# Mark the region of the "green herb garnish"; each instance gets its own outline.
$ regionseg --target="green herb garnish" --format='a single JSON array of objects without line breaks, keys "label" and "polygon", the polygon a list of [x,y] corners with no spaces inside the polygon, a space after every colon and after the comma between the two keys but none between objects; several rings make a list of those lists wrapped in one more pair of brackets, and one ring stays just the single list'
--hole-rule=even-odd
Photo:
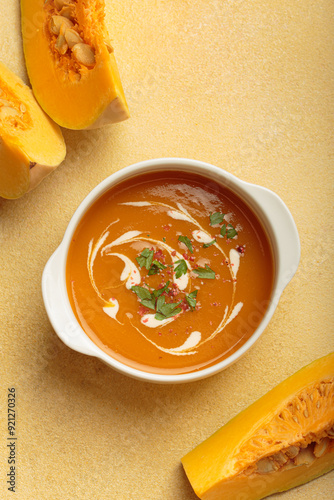
[{"label": "green herb garnish", "polygon": [[211,242],[203,244],[203,248],[207,248],[211,246],[215,243],[216,243],[216,239],[212,240]]},{"label": "green herb garnish", "polygon": [[206,263],[205,268],[197,268],[193,270],[197,275],[198,273],[198,277],[204,279],[215,279],[215,273]]},{"label": "green herb garnish", "polygon": [[219,212],[215,212],[215,213],[210,214],[210,225],[213,226],[221,223],[222,222],[223,222],[225,214],[223,214]]},{"label": "green herb garnish", "polygon": [[235,228],[230,224],[228,224],[229,229],[227,231],[227,235],[226,233],[227,238],[231,238],[235,237],[238,234]]},{"label": "green herb garnish", "polygon": [[140,256],[136,258],[137,261],[140,267],[140,268],[144,267],[148,270],[150,269],[153,259],[154,251],[147,248],[145,248],[140,255]]},{"label": "green herb garnish", "polygon": [[226,233],[226,226],[224,223],[223,226],[221,228],[220,232],[221,236],[222,236],[224,237]]},{"label": "green herb garnish", "polygon": [[196,290],[190,293],[191,294],[186,295],[186,300],[192,311],[193,309],[194,311],[196,304],[196,299],[198,291],[199,290]]},{"label": "green herb garnish", "polygon": [[187,236],[179,236],[178,241],[184,243],[191,253],[193,253],[193,249],[191,241]]},{"label": "green herb garnish", "polygon": [[163,287],[153,291],[152,293],[147,289],[143,287],[137,286],[132,286],[131,289],[141,300],[141,304],[146,307],[150,309],[155,310],[156,309],[156,305],[157,297],[159,301],[159,299],[162,294],[167,291],[170,283],[169,280]]},{"label": "green herb garnish", "polygon": [[170,281],[167,281],[167,282],[163,287],[153,291],[152,295],[155,297],[159,297],[160,295],[166,291],[167,292],[169,284],[170,284]]},{"label": "green herb garnish", "polygon": [[138,286],[132,286],[131,289],[141,300],[141,304],[150,309],[155,310],[155,297],[150,293],[148,289]]},{"label": "green herb garnish", "polygon": [[177,303],[170,303],[166,304],[165,301],[165,296],[160,296],[157,301],[157,305],[156,307],[157,311],[155,315],[155,319],[161,321],[174,316],[181,312],[183,310],[177,306],[181,305],[181,301]]},{"label": "green herb garnish", "polygon": [[182,275],[187,273],[187,265],[184,259],[181,259],[177,261],[174,263],[178,264],[175,268],[174,273],[175,271],[175,276],[177,279],[181,277]]},{"label": "green herb garnish", "polygon": [[161,271],[159,270],[163,270],[168,266],[163,265],[163,264],[156,260],[153,260],[152,264],[149,270],[148,275],[152,275],[157,274]]}]

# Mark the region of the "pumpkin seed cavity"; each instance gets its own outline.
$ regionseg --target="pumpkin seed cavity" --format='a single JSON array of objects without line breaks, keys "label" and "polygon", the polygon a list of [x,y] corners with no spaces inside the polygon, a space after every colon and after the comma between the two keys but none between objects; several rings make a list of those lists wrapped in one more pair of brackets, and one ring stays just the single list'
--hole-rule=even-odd
[{"label": "pumpkin seed cavity", "polygon": [[5,83],[0,78],[0,130],[6,130],[11,131],[27,129],[31,120],[29,114],[25,105],[16,98],[12,93]]},{"label": "pumpkin seed cavity", "polygon": [[[77,14],[77,1],[73,0],[46,0],[44,7],[47,14],[46,21],[50,38],[50,47],[57,62],[57,66],[65,72],[71,81],[79,81],[82,76],[95,66],[96,62],[95,49],[85,38],[84,33],[84,28],[80,26]],[[102,29],[105,46],[109,53],[113,52],[105,27],[98,26]]]},{"label": "pumpkin seed cavity", "polygon": [[[328,407],[334,407],[334,380],[327,380],[317,386],[313,386],[304,391],[287,404],[278,415],[274,416],[271,421],[262,427],[250,440],[245,443],[240,451],[240,457],[249,455],[243,463],[237,458],[236,465],[238,469],[238,474],[244,474],[248,476],[255,474],[263,475],[286,470],[301,466],[309,467],[318,459],[329,453],[334,453],[334,412],[331,422],[326,421],[326,426],[314,432],[309,431],[305,433],[308,423],[319,419],[328,411]],[[291,437],[291,443],[286,443],[286,436]],[[266,456],[263,456],[263,450],[266,450]]]}]

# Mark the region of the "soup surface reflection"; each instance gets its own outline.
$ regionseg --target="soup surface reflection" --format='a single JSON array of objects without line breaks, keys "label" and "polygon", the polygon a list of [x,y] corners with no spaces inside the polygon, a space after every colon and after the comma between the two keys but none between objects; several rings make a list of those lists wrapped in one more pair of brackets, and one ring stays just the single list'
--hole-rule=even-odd
[{"label": "soup surface reflection", "polygon": [[165,171],[134,177],[115,186],[98,199],[84,215],[72,239],[68,253],[66,274],[68,293],[73,311],[85,332],[106,353],[125,364],[144,371],[166,374],[179,374],[199,370],[218,362],[237,350],[250,337],[261,321],[269,303],[274,277],[272,250],[267,235],[260,222],[247,205],[227,188],[194,174]]}]

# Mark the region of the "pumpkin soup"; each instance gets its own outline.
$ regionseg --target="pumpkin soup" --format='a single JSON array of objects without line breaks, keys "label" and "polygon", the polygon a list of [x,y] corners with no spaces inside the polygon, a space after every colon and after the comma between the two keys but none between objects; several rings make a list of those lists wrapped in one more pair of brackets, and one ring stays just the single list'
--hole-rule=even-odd
[{"label": "pumpkin soup", "polygon": [[269,305],[274,275],[272,248],[267,235],[260,222],[246,203],[224,186],[196,174],[173,171],[161,171],[133,177],[111,188],[90,207],[81,220],[72,239],[68,252],[66,275],[68,293],[73,310],[85,333],[106,353],[125,364],[144,371],[165,374],[179,374],[199,370],[219,362],[240,348],[251,336],[261,321]]}]

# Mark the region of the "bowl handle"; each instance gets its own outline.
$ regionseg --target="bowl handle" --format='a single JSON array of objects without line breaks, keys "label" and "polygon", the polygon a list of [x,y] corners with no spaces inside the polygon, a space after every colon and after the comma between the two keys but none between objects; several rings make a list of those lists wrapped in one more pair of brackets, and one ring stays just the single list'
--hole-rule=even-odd
[{"label": "bowl handle", "polygon": [[299,264],[301,250],[300,245],[300,241],[297,228],[293,218],[288,208],[279,196],[271,190],[263,187],[252,184],[248,186],[248,191],[258,205],[262,212],[264,219],[267,219],[272,230],[271,236],[274,238],[276,249],[276,259],[277,263],[276,276],[277,282],[276,287],[276,291],[273,301],[277,303],[281,294],[296,272]]},{"label": "bowl handle", "polygon": [[81,353],[89,355],[94,355],[94,344],[86,336],[80,326],[69,304],[62,280],[61,274],[62,266],[62,250],[61,245],[53,254],[48,261],[44,269],[42,277],[42,292],[46,310],[50,321],[55,331],[61,340],[69,347]]}]

